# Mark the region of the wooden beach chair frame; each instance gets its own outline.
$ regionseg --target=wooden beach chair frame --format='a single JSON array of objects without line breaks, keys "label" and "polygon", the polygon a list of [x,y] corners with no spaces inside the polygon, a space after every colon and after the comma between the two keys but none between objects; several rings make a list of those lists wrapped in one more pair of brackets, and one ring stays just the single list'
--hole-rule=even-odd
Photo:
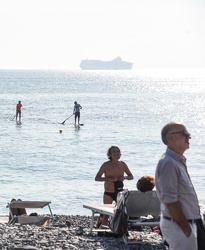
[{"label": "wooden beach chair frame", "polygon": [[[7,204],[7,206],[11,215],[11,218],[9,222],[7,223],[10,225],[16,223],[24,224],[28,224],[43,225],[46,221],[49,222],[53,221],[54,218],[52,212],[50,205],[51,201],[24,201],[16,200],[18,201],[13,201]],[[28,216],[30,215],[22,216],[17,216],[12,213],[12,208],[34,208],[36,209],[41,208],[45,208],[43,207],[48,207],[50,214],[51,215],[45,216]]]}]

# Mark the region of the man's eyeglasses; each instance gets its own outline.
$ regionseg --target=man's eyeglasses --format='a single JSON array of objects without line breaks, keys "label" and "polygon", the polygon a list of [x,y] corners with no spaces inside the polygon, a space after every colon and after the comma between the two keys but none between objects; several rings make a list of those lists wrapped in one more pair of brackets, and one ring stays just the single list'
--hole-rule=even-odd
[{"label": "man's eyeglasses", "polygon": [[187,132],[189,131],[184,130],[183,131],[175,132],[170,133],[173,134],[181,134],[185,137],[191,137],[191,134]]}]

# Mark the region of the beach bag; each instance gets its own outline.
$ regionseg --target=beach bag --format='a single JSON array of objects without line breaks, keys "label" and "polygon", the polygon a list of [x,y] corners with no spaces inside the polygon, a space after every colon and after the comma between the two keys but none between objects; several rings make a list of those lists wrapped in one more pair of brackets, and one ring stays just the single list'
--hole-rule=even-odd
[{"label": "beach bag", "polygon": [[123,190],[124,185],[122,181],[117,181],[115,182],[114,183],[115,193],[117,193]]},{"label": "beach bag", "polygon": [[128,222],[127,220],[128,218],[126,210],[126,203],[129,193],[128,191],[124,191],[122,194],[121,200],[120,200],[114,215],[113,216],[110,223],[109,227],[113,233],[114,233],[119,236],[122,236],[127,235],[128,231]]}]

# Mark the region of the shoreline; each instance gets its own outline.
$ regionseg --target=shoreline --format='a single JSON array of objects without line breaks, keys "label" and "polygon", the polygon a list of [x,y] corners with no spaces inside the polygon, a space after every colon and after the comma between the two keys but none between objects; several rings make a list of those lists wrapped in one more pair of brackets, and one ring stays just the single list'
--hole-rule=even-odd
[{"label": "shoreline", "polygon": [[16,250],[25,249],[40,250],[44,249],[49,250],[57,250],[66,249],[75,250],[80,249],[99,250],[110,249],[114,250],[121,249],[139,249],[143,250],[147,249],[158,250],[162,249],[165,250],[167,249],[162,242],[161,236],[157,233],[152,232],[147,227],[141,231],[130,231],[133,237],[141,239],[134,244],[127,245],[124,243],[122,238],[104,233],[99,234],[95,233],[90,234],[90,224],[91,216],[71,215],[54,215],[54,220],[51,225],[46,227],[33,225],[21,225],[17,223],[13,225],[8,226],[7,223],[0,221],[0,236],[1,240],[0,245],[0,250]]}]

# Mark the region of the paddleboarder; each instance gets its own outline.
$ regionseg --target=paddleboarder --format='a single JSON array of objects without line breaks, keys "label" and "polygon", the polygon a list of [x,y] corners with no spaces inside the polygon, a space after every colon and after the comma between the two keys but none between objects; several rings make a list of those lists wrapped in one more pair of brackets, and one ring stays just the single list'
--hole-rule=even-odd
[{"label": "paddleboarder", "polygon": [[21,112],[22,104],[20,100],[16,105],[16,122],[19,115],[19,122],[21,122]]},{"label": "paddleboarder", "polygon": [[76,123],[77,117],[78,119],[78,125],[80,125],[80,109],[82,109],[82,106],[81,105],[76,102],[78,101],[75,101],[74,104],[73,114],[75,115],[75,119],[74,117],[75,121],[75,125]]}]

